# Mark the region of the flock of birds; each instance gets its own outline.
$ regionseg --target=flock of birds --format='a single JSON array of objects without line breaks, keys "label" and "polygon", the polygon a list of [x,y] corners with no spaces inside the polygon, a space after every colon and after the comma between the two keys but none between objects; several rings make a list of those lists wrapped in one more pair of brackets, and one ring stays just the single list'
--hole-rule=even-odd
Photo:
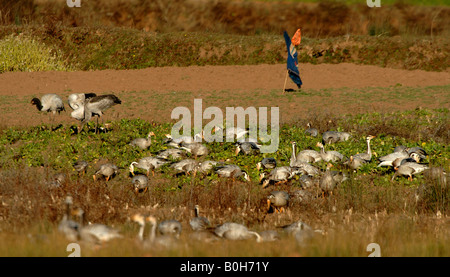
[{"label": "flock of birds", "polygon": [[[355,172],[373,159],[371,147],[372,135],[366,137],[367,151],[347,157],[337,151],[325,150],[328,145],[350,140],[351,134],[347,132],[327,131],[322,134],[322,141],[314,145],[321,150],[305,149],[298,152],[296,141],[291,141],[291,154],[289,165],[280,166],[274,157],[266,157],[256,164],[256,169],[259,173],[259,182],[263,188],[288,183],[295,179],[299,180],[302,189],[292,193],[277,190],[271,191],[267,197],[267,208],[275,213],[283,213],[289,205],[290,200],[293,196],[302,198],[309,197],[325,197],[331,194],[340,183],[349,178],[346,172],[333,170],[334,164],[340,164]],[[170,148],[160,151],[157,155],[144,157],[129,164],[129,171],[132,176],[131,181],[136,194],[148,192],[150,171],[153,177],[156,171],[165,165],[177,175],[216,174],[220,177],[251,181],[249,174],[238,165],[219,161],[205,160],[209,153],[209,147],[202,142],[203,133],[201,132],[193,137],[188,136],[177,138],[165,134],[164,143]],[[199,207],[195,206],[195,217],[189,222],[192,230],[192,239],[199,239],[205,241],[214,241],[222,239],[237,240],[255,238],[257,242],[279,239],[279,233],[273,229],[260,232],[251,231],[244,225],[232,222],[227,222],[213,228],[207,218],[199,216]],[[68,239],[81,239],[89,241],[104,242],[114,238],[122,237],[117,230],[101,224],[83,225],[83,210],[71,211],[72,197],[66,197],[66,212],[59,226],[59,230],[65,234]],[[130,218],[140,226],[138,237],[145,246],[158,244],[166,246],[176,244],[182,230],[181,223],[175,220],[166,220],[159,223],[153,215],[135,214]],[[378,158],[378,167],[390,166],[395,170],[392,180],[401,175],[406,176],[411,181],[413,176],[430,168],[427,164],[421,163],[428,155],[423,148],[399,146],[392,153]],[[93,116],[97,116],[96,133],[98,129],[98,120],[105,110],[122,102],[113,94],[98,96],[92,93],[87,94],[71,94],[68,99],[69,106],[74,110],[70,115],[81,123],[77,131],[82,132],[83,127]],[[234,135],[236,143],[235,155],[259,155],[261,146],[258,142],[247,137],[248,130],[235,127],[224,131],[224,136]],[[55,94],[46,94],[40,99],[34,98],[31,102],[40,110],[54,113],[64,111],[64,104],[60,97]],[[282,228],[285,232],[294,236],[298,241],[303,242],[321,230],[314,230],[305,223],[299,221]],[[119,168],[112,163],[105,163],[93,174],[93,180],[102,175],[107,182],[118,173]],[[144,138],[136,138],[128,144],[142,150],[148,149],[152,143],[151,137],[156,136],[152,131]],[[73,165],[76,171],[85,173],[88,166],[87,161],[78,161]],[[308,123],[306,134],[315,137],[319,136],[319,132]],[[327,165],[325,172],[314,164],[324,161]],[[144,239],[146,225],[150,225],[147,239]],[[80,221],[73,221],[70,215],[77,215]],[[137,168],[145,173],[136,174]],[[216,127],[216,131],[222,127]]]}]

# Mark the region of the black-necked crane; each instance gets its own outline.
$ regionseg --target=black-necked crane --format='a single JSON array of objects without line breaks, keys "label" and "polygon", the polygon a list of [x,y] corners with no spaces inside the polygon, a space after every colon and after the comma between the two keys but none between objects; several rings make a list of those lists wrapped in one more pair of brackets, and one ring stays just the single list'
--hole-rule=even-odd
[{"label": "black-necked crane", "polygon": [[98,121],[100,117],[102,117],[104,111],[108,109],[117,104],[121,104],[121,100],[116,96],[112,94],[102,95],[93,97],[86,100],[84,104],[84,117],[82,121],[81,120],[80,133],[86,123],[89,122],[93,115],[97,115],[97,119],[95,131],[97,134],[98,126]]},{"label": "black-necked crane", "polygon": [[56,94],[50,93],[52,94],[46,94],[41,97],[41,99],[37,98],[33,98],[31,101],[31,104],[36,106],[39,111],[47,112],[49,113],[51,112],[53,116],[52,116],[50,120],[53,124],[54,118],[56,113],[60,114],[61,111],[65,111],[63,100]]}]

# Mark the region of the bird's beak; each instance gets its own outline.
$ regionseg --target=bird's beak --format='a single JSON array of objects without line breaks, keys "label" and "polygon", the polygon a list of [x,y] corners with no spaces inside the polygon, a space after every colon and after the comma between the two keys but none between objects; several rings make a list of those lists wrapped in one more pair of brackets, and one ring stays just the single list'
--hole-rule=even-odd
[{"label": "bird's beak", "polygon": [[239,151],[240,153],[240,149],[238,146],[235,151],[235,155],[238,155]]},{"label": "bird's beak", "polygon": [[270,209],[270,205],[271,203],[270,199],[267,199],[267,208]]},{"label": "bird's beak", "polygon": [[96,178],[96,175],[93,175],[93,179],[95,182]]}]

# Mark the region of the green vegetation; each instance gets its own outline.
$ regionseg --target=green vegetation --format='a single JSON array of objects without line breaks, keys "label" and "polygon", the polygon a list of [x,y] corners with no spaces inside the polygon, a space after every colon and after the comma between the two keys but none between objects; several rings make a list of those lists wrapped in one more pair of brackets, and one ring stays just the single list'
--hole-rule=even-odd
[{"label": "green vegetation", "polygon": [[[163,142],[164,134],[170,132],[172,124],[158,124],[138,119],[124,119],[112,122],[108,132],[97,134],[88,131],[77,135],[73,133],[75,126],[63,125],[53,131],[45,125],[28,128],[5,128],[0,135],[0,192],[3,208],[0,230],[14,230],[20,234],[24,228],[33,234],[42,234],[52,241],[51,245],[44,240],[17,243],[18,236],[5,231],[0,237],[0,256],[65,256],[65,241],[55,229],[64,211],[63,200],[68,192],[74,197],[75,205],[87,210],[89,221],[115,225],[125,236],[135,237],[138,226],[126,220],[133,212],[145,210],[162,218],[172,217],[187,224],[191,214],[188,208],[198,203],[215,224],[230,221],[242,222],[255,230],[266,229],[260,224],[278,225],[291,222],[300,215],[309,224],[322,229],[335,229],[322,238],[314,239],[307,248],[289,242],[289,238],[283,238],[286,248],[278,249],[268,246],[254,247],[250,242],[222,243],[213,248],[199,245],[178,251],[153,250],[151,255],[188,256],[218,256],[274,256],[298,255],[307,256],[366,256],[365,246],[372,241],[383,243],[383,256],[434,256],[449,255],[447,233],[436,229],[427,216],[439,213],[445,216],[450,210],[450,189],[444,183],[421,174],[412,181],[399,177],[392,181],[392,169],[377,167],[377,157],[390,153],[397,145],[422,146],[430,156],[424,161],[432,167],[441,167],[448,171],[450,167],[449,136],[449,109],[430,110],[420,109],[387,114],[374,113],[336,117],[329,121],[313,119],[312,124],[322,132],[329,129],[352,132],[352,139],[327,147],[348,156],[366,151],[365,135],[372,134],[377,136],[372,142],[373,160],[355,173],[341,163],[335,163],[336,168],[349,174],[349,179],[338,186],[334,194],[324,199],[319,198],[306,202],[299,202],[293,197],[287,216],[266,214],[263,202],[268,191],[281,189],[293,192],[302,188],[297,178],[287,185],[262,189],[258,182],[258,174],[254,165],[264,157],[274,156],[280,165],[288,165],[291,152],[290,141],[296,141],[299,149],[316,149],[315,145],[322,137],[315,138],[305,135],[303,123],[281,126],[279,150],[275,153],[254,156],[234,155],[234,143],[208,143],[211,154],[204,158],[238,164],[249,172],[252,179],[250,183],[220,179],[216,175],[176,176],[167,166],[157,171],[155,177],[151,177],[151,185],[148,193],[138,196],[133,194],[128,169],[130,163],[142,157],[152,155],[167,147]],[[84,247],[82,256],[134,256],[148,253],[138,247],[118,241],[107,245],[99,251]],[[101,181],[93,182],[91,177],[96,169],[96,163],[108,160],[119,166],[119,174],[109,182]],[[148,150],[140,152],[127,144],[133,139],[144,136],[152,130],[157,136]],[[90,164],[87,176],[77,176],[71,165],[78,159],[87,160]],[[52,176],[58,172],[66,173],[68,177],[60,187],[51,186]],[[423,136],[424,130],[446,125],[439,131]],[[351,235],[347,234],[349,229],[366,231]],[[405,239],[399,234],[407,232],[410,239]],[[322,162],[317,164],[323,171],[326,165]],[[421,199],[414,196],[421,190]],[[243,218],[238,211],[247,212]]]},{"label": "green vegetation", "polygon": [[[4,38],[13,39],[13,34],[33,38],[46,44],[48,49],[38,52],[44,55],[52,48],[57,55],[58,60],[52,55],[41,59],[52,61],[53,67],[45,67],[37,62],[22,63],[18,61],[3,62],[2,70],[27,70],[51,68],[58,70],[69,68],[76,70],[133,69],[168,66],[216,65],[272,64],[285,62],[286,49],[283,37],[279,35],[260,35],[252,36],[212,33],[189,33],[185,32],[153,34],[132,29],[121,28],[57,28],[50,31],[45,28],[2,27],[0,31],[0,39]],[[300,63],[355,63],[405,69],[420,69],[432,71],[441,71],[447,68],[450,49],[448,47],[448,38],[430,39],[426,37],[419,37],[351,36],[320,39],[304,38],[298,50],[298,59]],[[70,67],[64,66],[61,61],[65,61]],[[6,62],[15,64],[8,65]]]},{"label": "green vegetation", "polygon": [[38,71],[61,70],[67,70],[69,67],[61,59],[61,50],[53,49],[52,48],[30,36],[24,35],[17,35],[11,34],[11,35],[4,37],[0,40],[0,73],[11,71]]}]

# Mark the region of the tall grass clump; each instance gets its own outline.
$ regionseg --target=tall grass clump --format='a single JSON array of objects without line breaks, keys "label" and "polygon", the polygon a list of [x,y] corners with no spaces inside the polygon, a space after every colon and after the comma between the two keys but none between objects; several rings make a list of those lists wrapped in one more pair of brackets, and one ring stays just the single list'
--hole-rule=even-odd
[{"label": "tall grass clump", "polygon": [[43,43],[28,36],[11,34],[0,41],[0,73],[11,71],[41,71],[56,70],[60,71],[67,70],[65,63],[59,58],[62,54],[58,51],[47,46]]}]

